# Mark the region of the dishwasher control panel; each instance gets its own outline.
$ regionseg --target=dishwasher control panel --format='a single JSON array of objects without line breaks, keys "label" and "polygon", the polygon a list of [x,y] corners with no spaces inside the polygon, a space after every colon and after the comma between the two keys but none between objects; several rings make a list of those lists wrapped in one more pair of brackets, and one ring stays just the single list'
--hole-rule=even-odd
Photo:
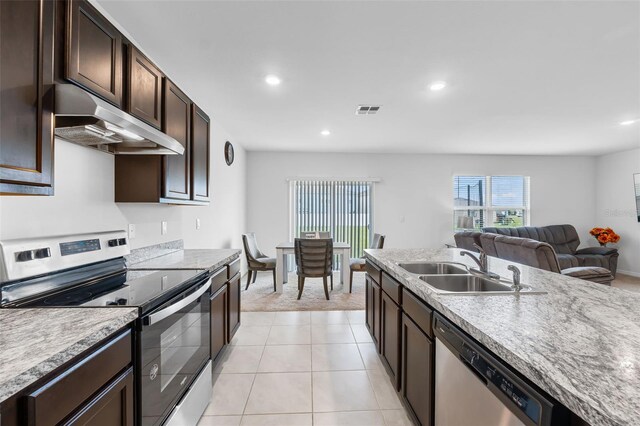
[{"label": "dishwasher control panel", "polygon": [[494,385],[506,398],[512,402],[529,418],[536,424],[539,424],[541,413],[541,407],[540,403],[525,392],[513,381],[490,363],[488,360],[465,342],[462,346],[461,355],[467,362],[486,382]]}]

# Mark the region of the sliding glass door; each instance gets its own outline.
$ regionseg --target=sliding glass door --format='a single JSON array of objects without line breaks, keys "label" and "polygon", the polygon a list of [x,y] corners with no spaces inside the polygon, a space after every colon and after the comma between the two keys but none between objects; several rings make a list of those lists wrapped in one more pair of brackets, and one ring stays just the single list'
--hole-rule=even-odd
[{"label": "sliding glass door", "polygon": [[363,255],[363,250],[368,247],[372,234],[372,182],[362,181],[305,180],[290,181],[290,212],[291,238],[298,238],[304,232],[328,232],[336,242],[346,242],[350,244],[352,257],[359,257]]}]

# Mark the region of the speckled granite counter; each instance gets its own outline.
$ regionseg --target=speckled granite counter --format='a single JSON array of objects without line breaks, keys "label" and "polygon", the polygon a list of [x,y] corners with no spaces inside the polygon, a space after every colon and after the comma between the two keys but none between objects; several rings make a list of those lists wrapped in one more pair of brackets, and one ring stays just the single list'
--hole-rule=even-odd
[{"label": "speckled granite counter", "polygon": [[[453,261],[475,266],[470,259],[460,256],[457,249],[386,249],[382,250],[366,250],[366,256],[449,319],[521,373],[592,425],[640,425],[640,294],[522,266],[522,282],[548,293],[536,295],[444,295],[433,292],[424,282],[395,264],[402,261]],[[504,277],[512,277],[507,267],[511,263],[489,257],[490,270]]]},{"label": "speckled granite counter", "polygon": [[127,268],[134,269],[146,270],[165,269],[200,269],[213,271],[221,266],[238,258],[240,254],[240,250],[234,249],[188,249],[174,252],[136,263],[129,264]]},{"label": "speckled granite counter", "polygon": [[136,319],[138,314],[135,308],[43,308],[39,309],[0,309],[0,403],[4,401],[71,359]]}]

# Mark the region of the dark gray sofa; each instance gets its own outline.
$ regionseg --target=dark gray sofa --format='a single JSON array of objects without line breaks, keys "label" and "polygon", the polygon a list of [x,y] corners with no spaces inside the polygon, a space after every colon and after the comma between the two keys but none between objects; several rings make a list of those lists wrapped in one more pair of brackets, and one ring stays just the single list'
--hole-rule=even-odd
[{"label": "dark gray sofa", "polygon": [[476,231],[462,231],[454,234],[454,238],[457,248],[465,249],[469,251],[478,252],[478,250],[475,245],[481,246],[480,237],[481,233]]},{"label": "dark gray sofa", "polygon": [[481,245],[487,255],[541,269],[606,285],[610,285],[614,278],[610,271],[602,267],[590,266],[584,266],[564,268],[561,267],[554,249],[550,244],[531,239],[517,237],[513,237],[491,233],[484,233],[480,235]]},{"label": "dark gray sofa", "polygon": [[531,239],[549,244],[555,250],[561,271],[570,268],[588,266],[606,268],[615,278],[619,253],[617,249],[605,247],[591,247],[582,249],[578,249],[580,242],[578,234],[574,226],[566,224],[567,225],[554,225],[539,227],[528,227],[506,228],[487,227],[481,229],[485,233],[490,233],[515,237]]}]

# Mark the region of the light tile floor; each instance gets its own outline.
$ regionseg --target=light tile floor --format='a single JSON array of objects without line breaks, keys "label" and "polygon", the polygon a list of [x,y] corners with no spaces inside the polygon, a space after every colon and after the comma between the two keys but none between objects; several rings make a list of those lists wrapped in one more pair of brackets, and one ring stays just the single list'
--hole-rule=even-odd
[{"label": "light tile floor", "polygon": [[319,312],[242,312],[242,325],[214,371],[213,397],[198,426],[230,425],[323,426],[355,425],[370,426],[402,426],[411,424],[384,368],[365,325],[365,311],[327,311]]}]

